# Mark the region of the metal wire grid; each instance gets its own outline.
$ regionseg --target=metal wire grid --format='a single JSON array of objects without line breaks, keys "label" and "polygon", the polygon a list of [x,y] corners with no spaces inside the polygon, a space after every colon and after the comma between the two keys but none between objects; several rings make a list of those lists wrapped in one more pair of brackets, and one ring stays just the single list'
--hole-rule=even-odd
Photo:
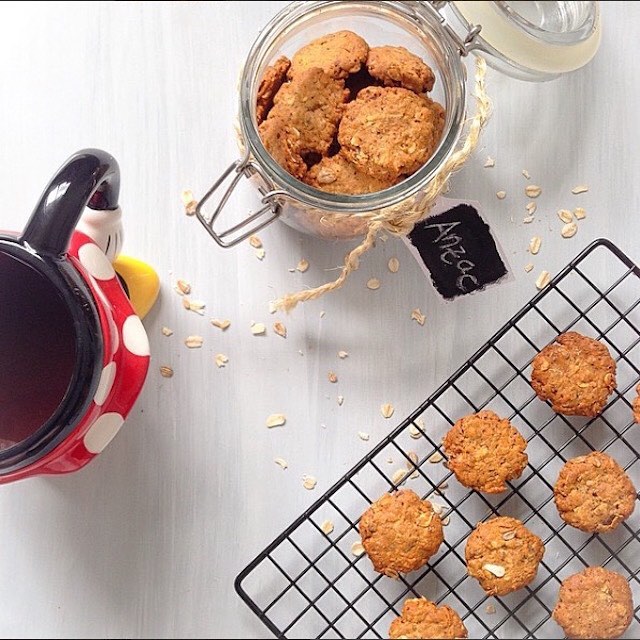
[{"label": "metal wire grid", "polygon": [[[387,638],[390,621],[400,613],[405,598],[424,596],[438,603],[448,603],[462,616],[471,638],[562,638],[562,631],[551,618],[560,580],[586,566],[599,564],[620,572],[629,579],[635,603],[640,604],[640,509],[610,534],[590,535],[569,527],[558,517],[551,491],[559,470],[567,459],[595,450],[607,451],[626,469],[637,487],[640,483],[640,428],[632,422],[631,404],[640,375],[640,270],[611,241],[599,240],[591,244],[420,407],[251,562],[236,579],[236,591],[276,636],[296,638]],[[352,544],[358,540],[357,520],[371,502],[403,485],[443,506],[443,517],[448,517],[444,545],[427,567],[394,580],[374,572],[367,557],[352,554]],[[618,364],[618,388],[602,414],[596,419],[570,418],[554,414],[548,405],[538,400],[530,387],[530,363],[536,353],[559,334],[571,328],[605,342]],[[529,467],[506,493],[491,497],[463,488],[443,465],[428,461],[440,448],[441,437],[459,417],[486,408],[508,417],[528,440]],[[524,589],[500,598],[488,598],[466,571],[463,545],[477,522],[498,514],[516,516],[545,541],[546,552],[534,582]],[[640,605],[626,637],[640,638]],[[335,529],[327,536],[321,528],[324,521],[331,520]]]}]

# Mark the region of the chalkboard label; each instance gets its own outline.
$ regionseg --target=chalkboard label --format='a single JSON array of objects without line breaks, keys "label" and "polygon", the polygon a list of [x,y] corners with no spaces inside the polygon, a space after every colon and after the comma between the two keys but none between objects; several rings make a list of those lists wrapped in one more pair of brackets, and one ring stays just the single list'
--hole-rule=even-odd
[{"label": "chalkboard label", "polygon": [[444,299],[449,300],[485,289],[489,285],[503,279],[508,273],[507,265],[492,234],[490,227],[482,218],[475,203],[448,200],[443,198],[438,208],[442,211],[430,216],[418,224],[408,236],[408,243],[417,259],[427,269],[434,286]]}]

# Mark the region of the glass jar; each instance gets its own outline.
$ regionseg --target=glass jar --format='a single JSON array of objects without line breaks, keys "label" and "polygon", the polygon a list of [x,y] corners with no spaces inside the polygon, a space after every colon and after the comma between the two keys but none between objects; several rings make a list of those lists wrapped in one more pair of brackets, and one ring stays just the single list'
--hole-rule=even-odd
[{"label": "glass jar", "polygon": [[[239,130],[244,156],[228,168],[199,202],[196,215],[216,242],[224,247],[233,246],[277,218],[300,231],[333,240],[357,238],[366,232],[370,216],[393,207],[410,208],[455,150],[467,116],[467,77],[463,57],[472,51],[482,54],[489,65],[518,78],[539,81],[551,79],[586,64],[596,52],[600,39],[599,2],[496,1],[449,2],[338,0],[290,3],[266,25],[250,50],[240,79]],[[403,46],[422,58],[434,71],[436,82],[430,96],[445,107],[446,117],[442,138],[436,151],[420,169],[400,183],[379,192],[356,195],[333,194],[318,190],[294,178],[271,157],[259,138],[256,114],[257,91],[266,68],[282,55],[291,58],[296,51],[317,37],[341,30],[351,30],[364,38],[371,47],[387,45]],[[222,231],[216,230],[215,224],[235,188],[244,176],[254,182],[262,197],[262,207],[232,227]],[[209,214],[205,213],[205,205],[222,190],[221,195]]]}]

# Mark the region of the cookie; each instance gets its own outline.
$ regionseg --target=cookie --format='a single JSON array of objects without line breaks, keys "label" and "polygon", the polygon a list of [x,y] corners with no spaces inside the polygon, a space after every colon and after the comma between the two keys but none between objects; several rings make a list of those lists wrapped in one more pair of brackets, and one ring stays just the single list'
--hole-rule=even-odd
[{"label": "cookie", "polygon": [[467,540],[465,555],[469,575],[477,579],[485,592],[489,595],[504,595],[517,590],[527,585],[535,578],[539,564],[544,554],[544,546],[542,540],[526,528],[521,521],[514,518],[502,516],[478,524]]},{"label": "cookie", "polygon": [[384,86],[403,87],[417,93],[424,93],[433,90],[435,79],[433,71],[422,59],[401,46],[381,46],[370,49],[366,64],[368,70],[372,77],[381,82]]},{"label": "cookie", "polygon": [[333,78],[338,79],[346,79],[349,74],[357,73],[366,62],[369,48],[365,40],[351,31],[344,30],[319,37],[297,51],[293,57],[291,66],[288,72],[289,77],[293,79],[305,71],[312,68],[320,68]]},{"label": "cookie", "polygon": [[557,337],[554,343],[547,346],[534,358],[531,384],[540,399],[550,401],[554,411],[563,415],[596,416],[603,410],[616,385],[616,364],[605,345],[596,340],[575,332],[567,332]]},{"label": "cookie", "polygon": [[520,477],[529,460],[525,451],[527,443],[523,437],[507,419],[502,419],[492,411],[486,410],[458,420],[443,440],[443,446],[448,459],[448,467],[455,475],[458,481],[465,486],[486,493],[499,493],[507,490],[506,481]]},{"label": "cookie", "polygon": [[397,577],[398,573],[405,573],[419,569],[437,552],[444,539],[442,522],[429,501],[420,499],[414,491],[404,489],[392,494],[386,494],[372,504],[362,516],[359,525],[359,530],[364,548],[376,571],[392,577]]},{"label": "cookie", "polygon": [[444,109],[438,104],[403,88],[370,87],[360,91],[356,100],[346,105],[338,133],[338,140],[345,157],[362,171],[382,180],[395,180],[413,173],[429,159],[439,144],[444,127]]},{"label": "cookie", "polygon": [[430,638],[447,639],[468,638],[468,632],[460,617],[451,607],[444,605],[439,607],[434,603],[424,598],[407,599],[403,605],[402,614],[392,622],[389,631],[389,636],[391,640],[403,638],[410,639],[426,639]]},{"label": "cookie", "polygon": [[620,574],[602,567],[587,567],[582,571],[571,576],[562,581],[559,591],[558,600],[552,615],[555,621],[562,627],[567,638],[580,639],[611,639],[621,637],[632,621],[634,612],[632,593],[628,583]]},{"label": "cookie", "polygon": [[271,66],[266,69],[258,89],[256,104],[256,116],[258,124],[261,124],[266,118],[273,105],[274,98],[284,82],[291,64],[290,60],[283,55]]},{"label": "cookie", "polygon": [[334,79],[318,68],[311,68],[297,75],[293,81],[283,84],[274,99],[274,105],[268,117],[278,118],[287,123],[300,133],[301,155],[315,153],[325,156],[334,139],[338,123],[341,117],[344,104],[348,97],[348,92],[344,87],[344,81]]},{"label": "cookie", "polygon": [[636,388],[636,393],[637,395],[633,402],[632,407],[634,419],[636,423],[640,423],[640,383]]},{"label": "cookie", "polygon": [[318,189],[331,193],[355,195],[380,191],[393,185],[392,181],[379,180],[361,171],[340,153],[331,157],[324,158],[309,170],[305,177],[305,182]]},{"label": "cookie", "polygon": [[594,452],[588,455],[577,457],[567,461],[560,472],[554,488],[554,498],[560,517],[570,525],[584,531],[601,533],[611,531],[631,515],[635,507],[636,491],[630,478],[615,460],[605,453]]},{"label": "cookie", "polygon": [[274,160],[294,177],[302,180],[308,168],[301,157],[300,132],[281,118],[270,117],[259,126],[259,134],[264,145],[268,152],[273,156]]}]

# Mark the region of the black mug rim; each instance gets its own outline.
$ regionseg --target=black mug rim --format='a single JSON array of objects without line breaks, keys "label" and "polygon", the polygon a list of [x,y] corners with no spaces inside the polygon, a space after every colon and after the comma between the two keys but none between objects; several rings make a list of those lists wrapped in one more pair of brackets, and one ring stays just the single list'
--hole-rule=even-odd
[{"label": "black mug rim", "polygon": [[5,253],[18,258],[46,278],[61,297],[72,319],[76,349],[76,359],[73,372],[63,399],[50,417],[28,437],[12,446],[0,451],[0,475],[5,475],[27,467],[51,452],[74,430],[86,413],[96,393],[100,380],[104,351],[101,326],[96,302],[90,289],[81,275],[65,256],[42,254],[26,248],[13,236],[0,235],[0,253]]}]

